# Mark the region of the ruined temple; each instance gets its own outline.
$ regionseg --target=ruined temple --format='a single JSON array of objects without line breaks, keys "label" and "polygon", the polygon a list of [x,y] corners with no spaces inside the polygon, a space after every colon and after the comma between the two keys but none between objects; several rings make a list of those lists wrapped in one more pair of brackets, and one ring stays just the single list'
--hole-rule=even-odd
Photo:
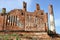
[{"label": "ruined temple", "polygon": [[[53,6],[51,5],[48,6],[50,18],[50,30],[49,28],[48,17],[48,13],[45,13],[44,10],[41,10],[39,4],[36,4],[36,10],[33,11],[35,12],[28,12],[26,8],[28,7],[26,7],[27,3],[23,2],[23,9],[14,9],[7,13],[6,10],[6,8],[2,8],[2,13],[0,13],[0,35],[6,35],[10,34],[8,35],[13,34],[17,34],[19,39],[17,40],[59,40],[60,38],[59,34],[56,33],[55,26],[54,15],[53,10]],[[16,40],[16,36],[11,36],[6,39],[10,40]],[[2,40],[4,40],[3,38]]]}]

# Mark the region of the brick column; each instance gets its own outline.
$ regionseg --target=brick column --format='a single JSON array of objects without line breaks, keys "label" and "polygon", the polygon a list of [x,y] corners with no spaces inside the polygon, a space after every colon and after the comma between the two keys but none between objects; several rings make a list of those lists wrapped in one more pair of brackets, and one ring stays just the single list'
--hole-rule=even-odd
[{"label": "brick column", "polygon": [[55,25],[54,18],[53,7],[52,5],[49,5],[49,9],[50,17],[50,32],[51,30],[54,34],[55,32]]},{"label": "brick column", "polygon": [[2,8],[3,20],[3,29],[4,31],[6,27],[5,20],[6,8]]},{"label": "brick column", "polygon": [[40,8],[39,4],[36,4],[36,10],[40,10]]},{"label": "brick column", "polygon": [[26,7],[27,3],[23,2],[23,11],[26,11]]},{"label": "brick column", "polygon": [[5,14],[6,12],[6,8],[2,8],[2,13]]}]

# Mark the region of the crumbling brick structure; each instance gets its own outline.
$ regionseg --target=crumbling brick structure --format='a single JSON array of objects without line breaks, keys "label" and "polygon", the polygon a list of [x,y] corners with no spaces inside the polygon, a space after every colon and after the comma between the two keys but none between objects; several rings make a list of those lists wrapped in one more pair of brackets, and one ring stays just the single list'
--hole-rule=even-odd
[{"label": "crumbling brick structure", "polygon": [[[49,11],[50,15],[52,15],[52,16],[49,17],[53,18],[50,20],[52,22],[50,24],[52,25],[50,25],[52,29],[50,30],[49,31],[48,20],[48,13],[45,13],[44,10],[41,10],[39,4],[36,4],[36,10],[33,12],[28,12],[26,8],[26,4],[27,5],[24,1],[23,4],[23,9],[16,9],[9,11],[11,12],[6,13],[6,8],[4,8],[2,9],[2,13],[0,13],[0,34],[5,34],[3,35],[7,34],[11,34],[15,33],[18,34],[21,39],[22,40],[31,40],[29,39],[34,40],[51,40],[52,39],[56,40],[54,39],[56,37],[56,39],[60,37],[58,35],[57,33],[56,35],[54,23],[53,20],[54,22],[53,16],[53,12],[52,13],[53,9],[52,11],[52,5],[49,6]],[[51,34],[50,35],[50,33],[51,33]],[[12,38],[13,38],[13,37],[12,36]],[[14,38],[14,40],[15,40],[15,39]],[[53,38],[53,37],[54,37],[54,38]]]}]

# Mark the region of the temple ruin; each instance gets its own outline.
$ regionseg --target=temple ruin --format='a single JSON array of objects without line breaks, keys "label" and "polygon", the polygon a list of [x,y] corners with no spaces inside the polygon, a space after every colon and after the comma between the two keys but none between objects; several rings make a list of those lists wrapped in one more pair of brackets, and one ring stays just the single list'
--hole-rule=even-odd
[{"label": "temple ruin", "polygon": [[[36,10],[33,11],[35,12],[28,12],[26,8],[28,7],[26,5],[28,4],[25,2],[23,2],[23,9],[14,9],[7,13],[6,12],[6,8],[2,8],[2,13],[0,13],[0,35],[9,35],[14,34],[18,35],[17,39],[18,37],[18,40],[60,40],[60,38],[59,34],[56,33],[55,23],[54,19],[53,6],[51,5],[48,6],[50,17],[50,30],[49,28],[48,17],[48,13],[45,13],[44,10],[41,10],[39,4],[36,4]],[[16,37],[17,36],[11,36],[6,39],[10,40],[17,40]],[[0,38],[2,40],[6,40],[2,38],[3,39]]]}]

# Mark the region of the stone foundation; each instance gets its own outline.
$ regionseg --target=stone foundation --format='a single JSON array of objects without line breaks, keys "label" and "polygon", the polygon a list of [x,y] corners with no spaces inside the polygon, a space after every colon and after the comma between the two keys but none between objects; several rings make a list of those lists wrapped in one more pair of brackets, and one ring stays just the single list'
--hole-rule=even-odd
[{"label": "stone foundation", "polygon": [[60,40],[60,38],[59,37],[55,37],[53,38],[50,36],[49,36],[47,32],[12,32],[14,33],[10,32],[11,33],[10,35],[8,31],[7,33],[5,33],[1,35],[0,36],[0,40]]}]

